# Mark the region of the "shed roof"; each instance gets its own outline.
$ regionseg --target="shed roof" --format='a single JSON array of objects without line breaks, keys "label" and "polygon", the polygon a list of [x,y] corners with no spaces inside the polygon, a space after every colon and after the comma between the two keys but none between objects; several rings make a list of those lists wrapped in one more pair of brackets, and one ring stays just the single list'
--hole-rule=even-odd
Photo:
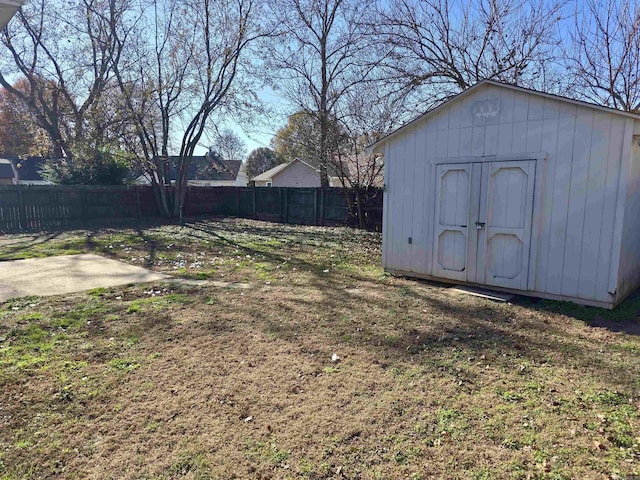
[{"label": "shed roof", "polygon": [[452,103],[457,101],[467,96],[486,85],[492,85],[531,94],[566,102],[612,113],[632,118],[636,120],[640,120],[640,114],[623,111],[617,109],[588,102],[548,93],[511,84],[485,79],[460,93],[443,103],[433,108],[422,114],[398,128],[371,145],[369,149],[375,152],[382,145],[401,132],[417,123],[430,117]]}]

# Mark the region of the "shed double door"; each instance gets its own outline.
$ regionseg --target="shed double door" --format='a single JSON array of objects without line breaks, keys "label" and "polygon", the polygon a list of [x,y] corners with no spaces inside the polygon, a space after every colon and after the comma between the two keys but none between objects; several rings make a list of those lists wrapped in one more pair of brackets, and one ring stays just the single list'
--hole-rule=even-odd
[{"label": "shed double door", "polygon": [[529,258],[536,161],[512,161],[437,165],[435,219],[433,259],[433,276],[479,284],[524,290],[528,289]]}]

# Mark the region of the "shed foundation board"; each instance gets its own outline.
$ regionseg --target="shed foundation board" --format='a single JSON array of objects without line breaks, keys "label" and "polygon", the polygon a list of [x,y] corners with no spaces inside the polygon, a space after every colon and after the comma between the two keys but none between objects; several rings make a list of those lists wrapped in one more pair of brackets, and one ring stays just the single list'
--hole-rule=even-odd
[{"label": "shed foundation board", "polygon": [[[509,289],[498,287],[491,287],[498,291],[518,295],[560,301],[569,301],[581,305],[589,306],[607,309],[613,309],[622,302],[625,298],[618,299],[614,302],[604,302],[589,300],[534,291],[524,291]],[[434,277],[429,275],[385,268],[385,271],[392,274],[405,277],[420,279],[451,284],[459,284],[461,283],[444,278]],[[478,288],[486,287],[485,285],[471,284],[463,284],[466,286]]]},{"label": "shed foundation board", "polygon": [[92,254],[83,254],[29,259],[0,262],[0,303],[13,298],[28,296],[47,296],[78,292],[100,287],[108,287],[165,280],[172,278],[167,275]]},{"label": "shed foundation board", "polygon": [[448,289],[451,294],[460,295],[468,295],[475,296],[499,302],[508,302],[512,300],[514,296],[514,294],[507,293],[481,289],[465,286],[458,285]]}]

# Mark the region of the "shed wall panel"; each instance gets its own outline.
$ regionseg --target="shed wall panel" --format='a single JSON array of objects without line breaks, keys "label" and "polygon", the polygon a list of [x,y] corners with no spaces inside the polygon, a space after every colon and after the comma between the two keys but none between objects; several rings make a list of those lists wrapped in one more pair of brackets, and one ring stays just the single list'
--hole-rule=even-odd
[{"label": "shed wall panel", "polygon": [[[623,298],[639,284],[640,280],[640,157],[640,148],[638,144],[640,136],[633,136],[634,124],[632,120],[626,120],[626,126],[622,157],[623,165],[622,174],[627,174],[626,189],[626,198],[624,208],[623,230],[620,254],[618,282],[616,295],[618,299]],[[625,163],[628,165],[627,169],[623,168]]]},{"label": "shed wall panel", "polygon": [[411,161],[406,161],[404,166],[402,190],[403,190],[402,215],[402,235],[399,241],[400,249],[402,253],[402,270],[412,273],[415,269],[412,262],[413,243],[409,243],[409,238],[413,239],[413,213],[415,208],[420,208],[420,205],[415,203],[415,168],[417,163],[415,142],[416,136],[416,131],[412,129],[407,135],[404,154],[406,158],[411,159]]},{"label": "shed wall panel", "polygon": [[621,160],[624,137],[625,119],[617,116],[612,116],[607,156],[606,175],[603,194],[603,207],[601,223],[600,239],[596,285],[596,300],[603,301],[610,301],[611,297],[608,292],[609,279],[611,275],[614,225],[618,191],[621,169]]},{"label": "shed wall panel", "polygon": [[[557,148],[554,156],[546,160],[556,167],[548,170],[554,170],[554,178],[547,178],[547,182],[552,182],[552,187],[548,193],[552,196],[551,211],[545,211],[544,215],[549,216],[550,224],[548,249],[546,253],[547,272],[546,279],[546,292],[561,295],[564,262],[565,244],[571,172],[571,162],[575,129],[575,116],[567,116],[559,118]],[[541,252],[543,257],[545,252]]]},{"label": "shed wall panel", "polygon": [[580,107],[576,118],[575,133],[571,165],[571,175],[569,185],[569,202],[568,207],[562,285],[562,295],[573,297],[577,296],[581,269],[580,254],[583,238],[583,231],[585,216],[586,189],[587,185],[589,164],[589,154],[594,114],[594,110]]},{"label": "shed wall panel", "polygon": [[[551,214],[553,202],[553,183],[555,171],[555,162],[548,159],[539,166],[542,170],[541,174],[542,184],[536,186],[539,196],[542,200],[540,207],[541,215],[536,219],[539,223],[538,250],[541,258],[535,266],[535,272],[534,290],[546,291],[547,275],[547,256],[549,249],[551,222]],[[559,122],[558,116],[559,108],[557,102],[546,99],[544,110],[544,119],[542,129],[542,140],[540,150],[547,153],[548,157],[555,157],[557,149]]]},{"label": "shed wall panel", "polygon": [[402,183],[404,180],[404,167],[407,162],[404,152],[405,148],[404,135],[401,135],[397,142],[390,143],[389,152],[389,156],[385,163],[388,164],[388,178],[386,181],[388,185],[387,197],[389,202],[389,210],[388,214],[389,222],[387,233],[388,246],[387,249],[387,262],[388,268],[397,269],[402,269],[402,253],[399,245],[401,236],[402,226],[402,204],[404,197],[402,187]]},{"label": "shed wall panel", "polygon": [[387,251],[391,243],[388,238],[388,234],[390,226],[389,213],[389,205],[394,201],[393,197],[388,194],[388,188],[390,173],[390,143],[386,143],[384,146],[384,158],[385,158],[383,166],[384,190],[383,212],[382,235],[382,261],[383,265],[388,265],[388,260]]},{"label": "shed wall panel", "polygon": [[413,244],[411,261],[412,267],[411,271],[420,272],[426,272],[428,267],[427,264],[427,247],[426,234],[427,234],[425,217],[426,210],[425,206],[426,174],[427,165],[426,158],[426,133],[425,129],[416,130],[415,141],[415,156],[413,181],[414,187],[414,207],[412,223],[413,226],[412,237]]},{"label": "shed wall panel", "polygon": [[586,188],[586,196],[584,222],[582,234],[582,247],[580,253],[580,271],[578,289],[578,297],[586,299],[596,299],[598,259],[601,236],[602,218],[606,177],[608,149],[612,123],[612,115],[594,110],[593,125],[589,155],[589,161]]}]

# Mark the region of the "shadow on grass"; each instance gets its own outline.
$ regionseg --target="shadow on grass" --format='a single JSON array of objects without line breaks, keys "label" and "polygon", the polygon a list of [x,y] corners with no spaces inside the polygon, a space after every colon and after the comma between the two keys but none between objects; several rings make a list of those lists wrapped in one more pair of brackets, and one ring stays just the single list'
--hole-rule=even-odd
[{"label": "shadow on grass", "polygon": [[[588,327],[601,328],[614,332],[619,332],[634,335],[640,335],[640,289],[635,291],[613,310],[582,305],[567,301],[557,301],[519,295],[515,295],[511,303],[527,309],[543,313],[563,315],[584,322]],[[418,283],[447,289],[453,285],[427,280],[406,278],[407,280]]]},{"label": "shadow on grass", "polygon": [[8,261],[20,258],[26,258],[25,256],[21,257],[20,253],[28,251],[39,245],[45,245],[59,237],[62,232],[49,232],[44,234],[20,235],[19,238],[14,241],[7,241],[0,244],[0,261]]},{"label": "shadow on grass", "polygon": [[[422,306],[427,306],[430,313],[423,318],[415,314],[392,334],[371,331],[365,340],[355,343],[362,347],[379,349],[387,357],[410,361],[427,361],[436,359],[473,358],[486,357],[486,361],[496,367],[509,371],[517,371],[523,365],[529,364],[572,367],[615,388],[628,386],[630,372],[638,355],[626,350],[621,357],[615,345],[604,345],[595,338],[590,338],[589,332],[572,332],[565,329],[562,319],[554,318],[547,320],[542,316],[520,311],[517,306],[494,305],[485,303],[482,307],[465,302],[427,295],[418,295],[405,306],[409,309],[418,310]],[[349,296],[337,290],[333,302],[349,302]],[[336,329],[326,337],[329,342],[347,332]],[[367,300],[366,309],[385,308],[385,304],[375,305],[375,301]]]},{"label": "shadow on grass", "polygon": [[[324,336],[324,346],[344,342],[373,351],[385,357],[411,361],[416,358],[428,359],[447,358],[455,350],[456,354],[472,357],[486,356],[496,366],[506,369],[517,368],[518,362],[532,362],[536,364],[567,364],[583,370],[587,374],[611,385],[628,385],[629,363],[625,358],[617,359],[608,346],[604,349],[597,339],[598,332],[594,330],[592,339],[587,330],[577,333],[568,328],[559,314],[576,319],[590,326],[604,328],[614,332],[637,333],[638,325],[637,314],[640,309],[640,294],[636,292],[615,310],[609,311],[562,302],[517,298],[514,305],[495,304],[481,301],[464,301],[447,297],[439,289],[444,285],[420,280],[397,280],[385,281],[352,273],[338,275],[322,270],[326,259],[321,255],[307,257],[308,247],[324,240],[340,243],[336,238],[355,234],[349,231],[296,226],[226,221],[203,222],[194,219],[179,231],[188,237],[188,242],[201,242],[205,239],[213,240],[216,246],[225,245],[249,254],[263,256],[265,261],[275,266],[285,263],[304,269],[311,278],[305,288],[313,290],[315,297],[305,298],[305,290],[291,289],[286,300],[274,298],[262,304],[262,308],[274,318],[287,318],[281,321],[266,320],[257,315],[255,303],[249,301],[237,307],[268,335],[293,343],[301,343],[307,334]],[[151,234],[144,228],[133,229],[140,245],[148,255],[147,265],[153,265],[157,250],[165,240]],[[287,249],[259,244],[264,239],[287,240]],[[85,241],[88,250],[100,247],[94,240],[97,230],[87,234]],[[296,320],[307,313],[322,320],[322,325],[308,324],[308,320]],[[234,327],[214,322],[203,327],[212,331]],[[258,242],[238,240],[240,233],[260,237]],[[353,285],[376,295],[363,296],[353,291]],[[296,244],[307,245],[307,250],[296,251]],[[166,241],[174,241],[170,231]]]},{"label": "shadow on grass", "polygon": [[640,290],[636,290],[632,294],[613,310],[608,310],[599,308],[580,305],[570,302],[566,302],[518,297],[518,305],[544,312],[565,315],[583,321],[588,326],[607,329],[613,332],[620,332],[635,335],[640,335]]}]

